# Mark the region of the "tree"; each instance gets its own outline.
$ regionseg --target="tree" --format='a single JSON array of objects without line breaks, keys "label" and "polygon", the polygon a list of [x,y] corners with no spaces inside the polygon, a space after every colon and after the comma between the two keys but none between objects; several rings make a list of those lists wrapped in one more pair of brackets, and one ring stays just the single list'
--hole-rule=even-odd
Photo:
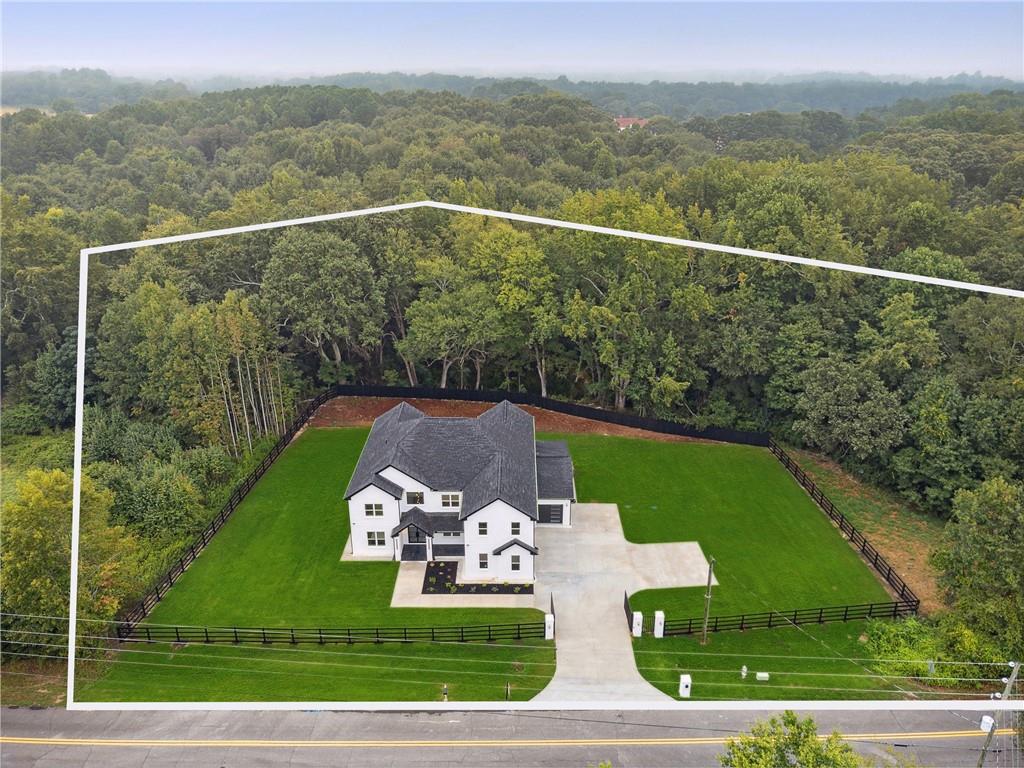
[{"label": "tree", "polygon": [[781,718],[772,717],[766,722],[759,722],[752,727],[751,732],[728,740],[725,753],[719,756],[720,763],[727,768],[857,768],[863,764],[851,747],[842,740],[839,734],[834,732],[824,739],[819,739],[815,722],[811,717],[801,720],[794,712],[786,710]]},{"label": "tree", "polygon": [[386,314],[383,294],[369,262],[352,242],[330,233],[302,228],[291,228],[272,246],[270,259],[263,277],[261,295],[267,300],[281,327],[296,335],[332,367],[334,380],[338,380],[347,357],[365,363],[372,359],[372,351],[381,341]]},{"label": "tree", "polygon": [[904,434],[907,418],[896,395],[889,391],[873,371],[831,356],[813,364],[803,376],[804,390],[797,400],[796,410],[800,417],[795,423],[795,429],[810,443],[841,459],[851,454],[862,460],[881,458],[897,444]]},{"label": "tree", "polygon": [[963,621],[997,640],[1010,658],[1024,657],[1024,535],[1024,486],[1008,482],[1001,477],[994,477],[982,483],[976,490],[958,490],[953,501],[953,514],[944,531],[942,541],[933,557],[947,601]]},{"label": "tree", "polygon": [[[65,329],[62,342],[57,346],[50,346],[36,358],[32,378],[29,384],[33,399],[50,425],[59,428],[67,427],[74,419],[77,358],[77,329],[73,327]],[[91,357],[87,348],[87,361]]]},{"label": "tree", "polygon": [[[1,595],[4,628],[9,634],[4,643],[19,641],[17,630],[51,631],[57,636],[67,631],[67,622],[60,618],[68,615],[70,587],[69,565],[70,561],[72,478],[64,471],[31,469],[18,484],[16,498],[4,506],[3,588]],[[137,540],[122,527],[110,524],[108,517],[114,496],[107,490],[98,488],[89,477],[83,477],[81,492],[81,513],[78,609],[81,618],[111,620],[125,602],[139,587]],[[97,645],[88,638],[81,638],[84,645]],[[98,634],[85,629],[83,634]]]}]

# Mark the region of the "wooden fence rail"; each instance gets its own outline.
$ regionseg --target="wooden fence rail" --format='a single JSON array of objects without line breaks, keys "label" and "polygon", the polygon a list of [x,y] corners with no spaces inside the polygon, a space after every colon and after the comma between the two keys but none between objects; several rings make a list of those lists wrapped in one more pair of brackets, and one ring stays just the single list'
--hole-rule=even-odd
[{"label": "wooden fence rail", "polygon": [[516,640],[545,637],[545,624],[541,622],[486,625],[413,627],[287,628],[221,627],[153,625],[119,623],[116,628],[117,640],[125,641],[215,644],[220,643],[243,644],[247,643],[272,644],[328,644],[381,643],[389,641],[414,642],[472,642],[506,640]]},{"label": "wooden fence rail", "polygon": [[[821,624],[839,621],[843,622],[868,618],[897,618],[916,614],[918,607],[918,601],[901,601],[835,606],[708,617],[708,630],[712,632],[782,627],[811,624]],[[687,635],[702,632],[703,616],[678,619],[666,619],[663,632],[667,636]]]},{"label": "wooden fence rail", "polygon": [[919,607],[920,602],[918,597],[895,571],[889,563],[855,526],[837,509],[833,503],[817,486],[813,480],[782,448],[774,439],[770,439],[768,446],[771,452],[794,477],[823,511],[829,516],[875,570],[898,595],[900,603],[913,603],[915,613]]}]

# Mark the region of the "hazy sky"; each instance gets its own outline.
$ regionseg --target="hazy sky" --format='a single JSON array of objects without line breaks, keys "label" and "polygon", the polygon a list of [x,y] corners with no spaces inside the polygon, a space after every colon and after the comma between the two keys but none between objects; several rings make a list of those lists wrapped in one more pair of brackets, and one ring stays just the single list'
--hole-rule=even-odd
[{"label": "hazy sky", "polygon": [[684,76],[688,73],[753,72],[865,71],[876,74],[945,75],[966,71],[1024,79],[1024,3],[690,3],[628,4],[606,3],[523,4],[475,3],[431,4],[114,3],[36,4],[2,2],[3,69],[97,66],[121,75],[198,76],[213,74],[255,74],[281,77],[361,71],[386,71],[627,77]]}]

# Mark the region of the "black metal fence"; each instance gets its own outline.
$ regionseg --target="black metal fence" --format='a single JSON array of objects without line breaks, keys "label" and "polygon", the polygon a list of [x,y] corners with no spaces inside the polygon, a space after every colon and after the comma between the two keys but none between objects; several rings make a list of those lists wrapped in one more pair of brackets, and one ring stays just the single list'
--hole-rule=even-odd
[{"label": "black metal fence", "polygon": [[633,623],[632,615],[633,613],[631,609],[628,592],[624,592],[624,608],[627,626],[631,632],[632,630],[632,621]]},{"label": "black metal fence", "polygon": [[329,390],[316,397],[302,410],[264,458],[237,486],[219,513],[207,526],[182,555],[147,591],[143,598],[119,618],[117,631],[120,637],[123,627],[128,627],[127,634],[131,634],[131,628],[145,618],[223,526],[255,484],[261,478],[317,409],[334,395]]},{"label": "black metal fence", "polygon": [[522,405],[528,405],[570,415],[656,432],[723,442],[744,444],[765,447],[769,445],[770,433],[718,428],[700,429],[679,423],[563,401],[530,393],[495,390],[442,389],[430,387],[373,386],[369,385],[336,385],[332,391],[335,396],[401,397],[412,398],[462,400],[485,402],[498,402],[505,400]]},{"label": "black metal fence", "polygon": [[135,624],[118,624],[117,631],[118,640],[153,642],[210,644],[227,643],[235,644],[258,643],[267,645],[276,644],[332,644],[381,643],[390,641],[413,642],[472,642],[545,638],[545,623],[541,621],[510,624],[454,626],[349,628],[275,628],[179,626]]},{"label": "black metal fence", "polygon": [[771,438],[768,444],[770,450],[808,493],[817,504],[837,525],[868,562],[895,592],[899,596],[899,603],[913,603],[915,614],[920,604],[919,598],[878,551],[854,525],[837,509],[833,503],[816,485],[813,479]]},{"label": "black metal fence", "polygon": [[[708,630],[712,632],[782,627],[811,624],[822,624],[839,621],[843,622],[869,618],[898,618],[916,614],[918,607],[917,599],[899,601],[813,608],[720,616],[711,616],[708,620]],[[687,635],[702,632],[703,617],[665,620],[664,636]]]}]

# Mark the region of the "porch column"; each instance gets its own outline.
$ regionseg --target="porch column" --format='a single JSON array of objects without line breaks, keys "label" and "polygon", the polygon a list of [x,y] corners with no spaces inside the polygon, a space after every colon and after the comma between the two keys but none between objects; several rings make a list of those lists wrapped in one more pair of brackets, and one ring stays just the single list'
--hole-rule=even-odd
[{"label": "porch column", "polygon": [[401,534],[392,537],[393,543],[393,560],[397,561],[401,560],[400,555],[401,544],[400,542]]},{"label": "porch column", "polygon": [[433,560],[433,551],[432,546],[433,536],[429,535],[426,538],[426,553],[427,561]]}]

